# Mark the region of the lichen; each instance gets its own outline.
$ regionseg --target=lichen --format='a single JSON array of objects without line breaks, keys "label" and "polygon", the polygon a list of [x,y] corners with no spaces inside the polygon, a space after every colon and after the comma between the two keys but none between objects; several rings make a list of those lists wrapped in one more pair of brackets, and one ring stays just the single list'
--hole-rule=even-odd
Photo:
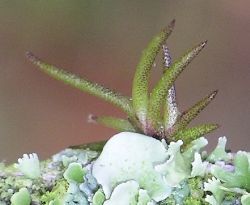
[{"label": "lichen", "polygon": [[28,192],[27,188],[21,188],[19,191],[13,194],[10,200],[12,205],[30,205],[31,201],[31,197],[29,191]]},{"label": "lichen", "polygon": [[156,164],[162,163],[168,159],[168,154],[166,148],[160,141],[140,134],[123,132],[115,136],[107,142],[100,156],[94,164],[93,167],[93,175],[102,186],[106,197],[109,198],[112,192],[117,185],[122,182],[133,179],[137,181],[142,188],[148,191],[148,192],[154,200],[159,201],[165,198],[170,194],[171,190],[170,186],[164,182],[163,177],[154,167]]},{"label": "lichen", "polygon": [[13,166],[7,166],[1,165],[0,176],[0,204],[5,205],[10,204],[27,205],[34,204],[57,205],[79,204],[86,205],[127,205],[131,204],[140,205],[189,205],[193,204],[202,205],[227,205],[236,204],[249,205],[249,201],[250,195],[248,187],[249,165],[249,153],[240,151],[235,154],[230,155],[231,159],[224,161],[217,161],[212,163],[208,156],[212,153],[203,156],[202,149],[207,143],[206,138],[200,138],[190,143],[191,145],[182,150],[182,141],[172,142],[168,145],[164,140],[160,141],[150,137],[138,134],[126,132],[113,136],[104,146],[103,151],[99,152],[94,151],[87,147],[83,149],[66,149],[53,156],[48,160],[40,162],[41,177],[35,179],[23,174],[21,171]]}]

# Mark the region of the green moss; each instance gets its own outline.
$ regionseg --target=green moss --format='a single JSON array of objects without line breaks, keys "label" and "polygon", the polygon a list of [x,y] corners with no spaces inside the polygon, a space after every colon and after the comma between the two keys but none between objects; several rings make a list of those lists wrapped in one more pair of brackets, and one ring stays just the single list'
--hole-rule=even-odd
[{"label": "green moss", "polygon": [[196,177],[188,179],[188,185],[190,190],[190,194],[192,198],[197,199],[201,198],[202,196],[203,198],[204,193],[203,188],[204,190],[203,183],[203,178],[199,177]]},{"label": "green moss", "polygon": [[184,205],[204,205],[203,201],[200,200],[196,198],[191,197],[187,197],[184,202]]},{"label": "green moss", "polygon": [[175,199],[173,195],[170,195],[168,198],[160,202],[159,205],[176,205],[176,203]]},{"label": "green moss", "polygon": [[70,146],[69,148],[74,149],[89,149],[93,151],[100,152],[101,152],[103,148],[106,143],[106,141],[100,141],[102,142],[90,143],[89,143],[81,145]]},{"label": "green moss", "polygon": [[52,190],[45,193],[41,198],[41,202],[47,205],[52,205],[50,204],[57,205],[61,203],[59,203],[66,193],[68,188],[68,184],[65,179],[60,179],[62,180],[57,181],[56,185],[54,186]]},{"label": "green moss", "polygon": [[240,194],[233,192],[225,192],[224,200],[222,204],[223,205],[227,205],[236,204],[237,201],[240,201]]}]

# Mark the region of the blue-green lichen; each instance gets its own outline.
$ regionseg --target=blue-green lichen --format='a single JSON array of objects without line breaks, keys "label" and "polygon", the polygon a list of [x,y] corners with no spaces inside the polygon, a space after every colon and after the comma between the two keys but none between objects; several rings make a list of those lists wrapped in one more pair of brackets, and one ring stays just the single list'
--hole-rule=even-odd
[{"label": "blue-green lichen", "polygon": [[[111,150],[110,154],[117,157],[117,162],[111,160],[107,166],[107,170],[113,170],[109,175],[100,168],[99,171],[109,179],[113,178],[112,182],[113,187],[109,196],[103,190],[105,187],[98,177],[96,179],[92,169],[98,161],[104,168],[106,161],[103,160],[106,151],[99,152],[93,151],[89,148],[79,149],[67,149],[62,151],[45,161],[40,161],[40,177],[36,178],[31,178],[14,166],[9,166],[1,165],[0,174],[0,205],[6,205],[11,203],[14,205],[28,205],[32,204],[59,205],[77,204],[88,205],[126,205],[130,204],[141,205],[189,205],[193,204],[212,205],[227,205],[236,204],[249,205],[250,196],[249,191],[249,153],[240,151],[235,154],[231,152],[230,159],[212,162],[207,156],[202,154],[202,149],[207,143],[204,137],[194,141],[184,150],[181,149],[182,141],[172,142],[168,145],[164,140],[161,142],[155,139],[145,136],[135,137],[136,133],[120,133],[120,139],[124,139],[126,143],[112,145],[114,138],[103,148]],[[158,172],[159,176],[157,183],[164,183],[167,188],[167,195],[162,195],[163,192],[159,192],[160,196],[165,196],[160,199],[155,197],[158,193],[155,185],[146,186]],[[150,173],[141,167],[148,163],[149,158],[153,162]],[[136,171],[129,174],[128,169],[136,167]],[[151,143],[148,148],[144,147],[149,138]],[[154,148],[156,145],[162,148],[156,153]],[[136,140],[135,149],[132,148],[133,140]],[[128,186],[132,192],[125,194]],[[121,154],[123,156],[126,163],[122,162]],[[144,150],[143,154],[139,156],[140,150]],[[129,147],[130,156],[126,147]],[[130,141],[130,135],[133,136]],[[159,158],[159,161],[153,161]],[[121,165],[119,169],[118,162]],[[124,183],[125,180],[130,183]],[[109,146],[113,146],[112,150]]]}]

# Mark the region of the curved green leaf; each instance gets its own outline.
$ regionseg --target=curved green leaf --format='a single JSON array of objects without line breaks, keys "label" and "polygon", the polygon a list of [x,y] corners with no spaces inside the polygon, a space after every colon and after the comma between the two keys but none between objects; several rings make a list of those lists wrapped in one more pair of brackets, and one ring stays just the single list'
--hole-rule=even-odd
[{"label": "curved green leaf", "polygon": [[176,133],[180,130],[184,128],[200,113],[215,97],[218,91],[214,91],[210,94],[191,107],[191,108],[184,112],[181,116],[177,121],[173,127],[173,132],[174,130],[173,136]]},{"label": "curved green leaf", "polygon": [[96,116],[90,115],[89,117],[90,121],[96,122],[103,125],[114,129],[120,131],[136,132],[136,130],[128,120],[118,118],[107,116]]},{"label": "curved green leaf", "polygon": [[120,108],[130,116],[133,115],[133,111],[132,106],[130,100],[126,97],[114,91],[97,84],[98,83],[93,83],[87,80],[76,75],[63,70],[58,68],[54,66],[43,62],[38,58],[36,56],[29,52],[27,52],[26,57],[32,62],[39,67],[39,68],[50,76],[58,80],[60,80],[67,84],[79,89],[80,90],[101,98],[108,102],[109,102],[115,105]]},{"label": "curved green leaf", "polygon": [[173,20],[168,27],[167,27],[154,37],[146,48],[143,52],[139,63],[137,66],[133,82],[132,95],[133,103],[133,107],[137,116],[138,117],[140,122],[144,125],[146,125],[146,120],[148,101],[148,84],[150,71],[155,60],[156,56],[160,50],[163,44],[171,33],[173,29],[175,21]]},{"label": "curved green leaf", "polygon": [[[162,118],[161,113],[162,107],[165,101],[168,91],[171,87],[176,79],[184,69],[199,53],[204,47],[206,45],[206,41],[201,43],[200,44],[189,51],[183,56],[174,63],[170,68],[166,70],[162,77],[153,90],[151,95],[150,98],[148,112],[148,121],[150,121],[153,125],[154,126],[159,126],[158,122],[162,121],[161,118]],[[168,125],[168,122],[164,123]]]},{"label": "curved green leaf", "polygon": [[220,126],[217,124],[204,124],[202,125],[196,126],[191,128],[187,128],[182,130],[180,130],[174,134],[171,138],[171,140],[178,141],[176,140],[181,140],[185,143],[183,144],[187,144],[194,140],[198,139],[199,137],[203,136],[208,133],[209,133],[214,130],[218,128]]}]

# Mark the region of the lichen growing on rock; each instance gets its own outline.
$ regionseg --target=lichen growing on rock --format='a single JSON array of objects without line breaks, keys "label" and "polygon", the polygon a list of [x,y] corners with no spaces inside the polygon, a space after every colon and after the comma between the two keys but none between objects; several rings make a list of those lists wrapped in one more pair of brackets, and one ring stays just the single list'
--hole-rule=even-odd
[{"label": "lichen growing on rock", "polygon": [[[215,205],[238,204],[249,205],[249,197],[250,153],[240,151],[235,154],[231,154],[231,159],[212,162],[209,158],[210,154],[202,155],[202,149],[207,143],[203,137],[192,142],[192,146],[185,150],[181,149],[182,141],[172,142],[168,145],[165,140],[160,141],[156,139],[143,135],[129,132],[122,132],[111,138],[106,144],[101,152],[97,152],[89,148],[81,149],[67,149],[53,156],[49,159],[40,163],[41,178],[33,179],[23,173],[15,166],[5,167],[1,165],[0,174],[0,193],[1,205],[12,204],[24,205],[37,204],[57,205],[78,204],[86,205],[90,204],[97,205],[150,205],[157,204],[161,205],[178,204],[188,205],[193,204],[210,204]],[[216,152],[217,147],[211,153]]]}]

